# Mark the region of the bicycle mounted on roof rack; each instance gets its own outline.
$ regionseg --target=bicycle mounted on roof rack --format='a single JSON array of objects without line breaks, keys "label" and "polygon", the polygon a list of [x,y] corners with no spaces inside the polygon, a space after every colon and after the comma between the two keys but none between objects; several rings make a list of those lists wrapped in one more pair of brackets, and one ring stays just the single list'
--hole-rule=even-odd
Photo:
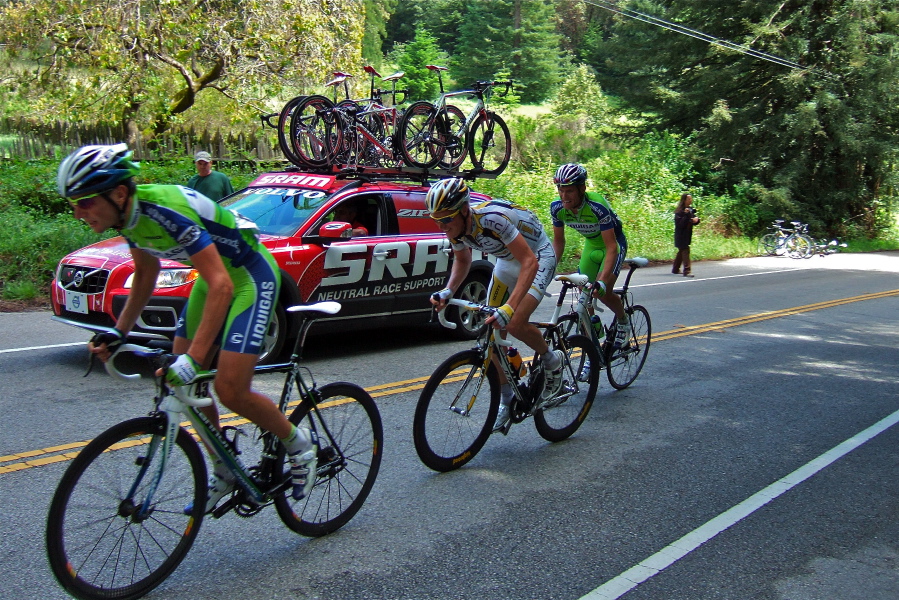
[{"label": "bicycle mounted on roof rack", "polygon": [[[335,144],[326,128],[318,135],[306,135],[310,139],[321,139],[321,144],[302,149],[309,155],[305,160],[297,154],[293,140],[296,127],[293,123],[302,120],[299,107],[309,105],[312,110],[306,117],[327,124],[327,113],[341,104],[365,102],[350,100],[347,80],[351,75],[335,70],[333,79],[326,84],[333,89],[334,101],[321,96],[298,96],[289,101],[279,113],[260,114],[262,126],[278,130],[279,145],[292,165],[283,170],[290,172],[302,172],[335,176],[341,179],[396,180],[410,180],[426,185],[429,180],[451,177],[473,180],[478,178],[495,179],[502,171],[508,161],[511,141],[505,128],[502,124],[505,142],[501,165],[484,160],[482,149],[480,162],[473,160],[473,168],[464,170],[457,168],[461,161],[444,161],[432,166],[428,164],[412,165],[399,161],[393,166],[378,164],[360,164],[359,160],[340,162],[329,160],[325,146]],[[512,82],[476,82],[473,89],[459,92],[443,93],[441,78],[441,99],[444,103],[441,107],[442,111],[452,110],[458,112],[460,124],[467,133],[468,127],[479,131],[485,127],[484,123],[499,123],[499,116],[491,112],[487,121],[480,113],[484,111],[483,95],[495,85],[505,85],[508,92]],[[457,108],[444,105],[446,97],[473,94],[479,97],[479,104],[467,120]],[[396,89],[396,80],[403,75],[398,73],[382,79],[392,82],[392,90],[375,89],[374,76],[381,76],[370,66],[364,69],[371,77],[371,100],[379,103],[381,95],[391,94],[395,103],[397,94],[408,91]],[[485,148],[493,148],[494,142],[491,130],[482,141]],[[336,103],[337,88],[343,85],[347,100]],[[454,132],[461,144],[467,146],[466,133]],[[427,104],[432,107],[421,114],[428,116],[437,109],[428,103],[415,103],[423,106]],[[405,130],[406,117],[396,127]],[[434,140],[448,136],[450,132],[443,132],[441,136],[434,135]],[[439,74],[442,67],[428,66]],[[472,117],[475,121],[483,126],[472,127]],[[329,131],[335,131],[333,122]],[[465,158],[465,153],[456,158]],[[386,136],[383,144],[391,137]]]}]

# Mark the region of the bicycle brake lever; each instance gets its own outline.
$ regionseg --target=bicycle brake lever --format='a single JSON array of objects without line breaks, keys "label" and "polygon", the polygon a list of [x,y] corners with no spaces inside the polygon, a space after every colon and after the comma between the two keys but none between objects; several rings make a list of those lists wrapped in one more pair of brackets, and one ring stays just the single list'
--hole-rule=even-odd
[{"label": "bicycle brake lever", "polygon": [[95,353],[89,352],[88,365],[88,370],[84,373],[83,377],[87,377],[91,372],[95,363],[96,357]]}]

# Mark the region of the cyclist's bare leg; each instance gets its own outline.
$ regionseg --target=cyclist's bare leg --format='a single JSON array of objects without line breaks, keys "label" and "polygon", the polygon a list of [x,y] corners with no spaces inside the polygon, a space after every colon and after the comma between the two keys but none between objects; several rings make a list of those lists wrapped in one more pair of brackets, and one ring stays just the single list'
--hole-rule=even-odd
[{"label": "cyclist's bare leg", "polygon": [[532,314],[539,304],[539,300],[528,294],[523,298],[506,328],[509,333],[534,350],[537,354],[542,355],[548,352],[548,347],[540,330],[534,325],[529,322]]},{"label": "cyclist's bare leg", "polygon": [[619,295],[608,290],[603,296],[598,299],[607,307],[619,318],[623,318],[625,315],[624,305]]},{"label": "cyclist's bare leg", "polygon": [[218,399],[225,407],[246,418],[283,440],[291,434],[293,427],[275,403],[265,395],[251,390],[251,384],[258,357],[253,354],[245,354],[222,350],[219,355],[217,372],[214,385]]}]

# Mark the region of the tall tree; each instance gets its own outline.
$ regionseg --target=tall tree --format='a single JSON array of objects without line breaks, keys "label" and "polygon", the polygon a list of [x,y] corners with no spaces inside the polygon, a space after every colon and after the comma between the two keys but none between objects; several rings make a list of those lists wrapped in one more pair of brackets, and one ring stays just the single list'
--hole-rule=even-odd
[{"label": "tall tree", "polygon": [[779,216],[803,217],[835,230],[846,220],[871,215],[885,184],[891,181],[899,143],[899,116],[894,109],[899,99],[899,16],[897,0],[770,0],[723,4],[706,0],[622,1],[624,6],[801,64],[804,68],[793,68],[730,50],[631,19],[616,17],[612,28],[594,27],[584,53],[601,74],[602,88],[626,98],[631,105],[654,116],[652,127],[693,134],[704,149],[713,179],[723,191],[750,190],[762,221]]},{"label": "tall tree", "polygon": [[199,93],[220,93],[256,110],[283,91],[292,95],[322,80],[324,72],[349,64],[359,64],[363,24],[362,0],[257,0],[250,2],[202,0],[186,3],[144,0],[108,0],[99,4],[88,0],[30,0],[11,2],[0,8],[0,19],[4,24],[0,45],[5,45],[5,70],[13,74],[14,93],[32,100],[33,116],[50,120],[61,114],[71,119],[120,120],[126,140],[134,141],[143,129],[151,135],[168,129],[173,120],[193,106]]},{"label": "tall tree", "polygon": [[435,100],[439,90],[438,78],[425,66],[440,62],[441,57],[434,38],[424,27],[418,29],[415,38],[410,42],[397,47],[396,61],[399,69],[406,73],[399,86],[409,90],[408,99],[413,101],[422,100]]},{"label": "tall tree", "polygon": [[397,4],[397,0],[363,0],[365,12],[365,26],[362,44],[362,58],[368,64],[379,68],[383,60],[382,46],[387,35],[387,23]]},{"label": "tall tree", "polygon": [[521,102],[540,102],[550,95],[559,78],[560,52],[560,39],[555,30],[554,4],[548,0],[476,0],[469,3],[464,20],[459,31],[459,44],[452,57],[453,79],[463,85],[468,85],[473,81],[493,78],[500,70],[508,71],[520,87]]}]

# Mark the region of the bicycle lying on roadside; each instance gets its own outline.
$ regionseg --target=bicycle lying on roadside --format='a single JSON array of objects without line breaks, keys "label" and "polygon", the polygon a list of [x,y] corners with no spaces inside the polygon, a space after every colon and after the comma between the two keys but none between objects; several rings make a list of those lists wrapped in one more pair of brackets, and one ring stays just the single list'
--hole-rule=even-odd
[{"label": "bicycle lying on roadside", "polygon": [[[208,390],[214,371],[188,386],[170,388],[161,377],[156,377],[155,409],[147,416],[121,422],[96,437],[74,459],[62,477],[51,502],[46,531],[47,551],[52,571],[66,591],[79,599],[136,599],[159,585],[183,560],[195,540],[203,520],[207,493],[206,463],[199,443],[180,423],[183,414],[206,447],[232,471],[238,485],[210,514],[217,519],[231,510],[246,518],[273,504],[285,526],[302,535],[316,537],[331,533],[346,524],[361,508],[377,477],[382,456],[383,430],[379,410],[368,392],[353,383],[339,382],[319,387],[300,361],[304,340],[314,318],[341,310],[336,301],[288,308],[305,316],[289,363],[256,367],[256,374],[286,373],[278,406],[294,424],[307,427],[317,435],[319,448],[316,481],[309,495],[298,502],[292,499],[290,467],[279,439],[243,419],[247,427],[226,426],[217,431],[197,408],[213,403]],[[105,365],[115,377],[134,379],[141,375],[123,375],[114,365],[115,356],[128,351],[147,358],[154,369],[163,367],[171,356],[160,350],[124,343]],[[248,448],[239,448],[237,440],[245,435]],[[292,401],[295,387],[300,399]]]},{"label": "bicycle lying on roadside", "polygon": [[[647,266],[647,258],[636,257],[622,262],[629,267],[623,286],[613,291],[620,296],[626,313],[630,320],[630,332],[627,341],[619,348],[614,348],[613,342],[616,329],[614,320],[607,326],[603,326],[598,316],[591,318],[588,308],[592,300],[593,283],[584,274],[559,275],[554,278],[563,284],[550,322],[557,323],[564,337],[577,333],[589,338],[598,350],[600,370],[605,370],[609,382],[615,389],[623,390],[634,382],[642,369],[651,343],[651,321],[647,308],[633,303],[632,294],[629,290],[630,281],[636,269]],[[571,294],[571,309],[568,314],[560,315],[569,291],[579,290],[579,295]],[[602,308],[594,304],[595,309],[602,313]]]},{"label": "bicycle lying on roadside", "polygon": [[792,229],[783,226],[783,219],[776,219],[769,228],[769,232],[762,236],[759,241],[758,251],[759,255],[774,255],[781,256],[786,254],[792,258],[810,258],[815,252],[816,241],[808,235],[808,225],[798,221],[791,221]]},{"label": "bicycle lying on roadside", "polygon": [[[507,352],[512,343],[503,339],[493,327],[485,327],[474,348],[456,353],[439,365],[430,377],[421,393],[413,418],[413,438],[416,451],[424,464],[434,470],[443,472],[462,467],[479,452],[491,434],[500,404],[500,378],[492,358],[496,356],[498,364],[514,391],[510,425],[520,423],[532,415],[538,433],[546,440],[556,442],[566,439],[580,427],[592,406],[597,389],[599,369],[589,365],[599,365],[601,360],[594,344],[589,338],[578,334],[565,335],[555,323],[533,323],[542,330],[550,350],[560,349],[563,354],[563,381],[559,393],[549,400],[540,400],[544,384],[544,368],[539,356],[515,368]],[[459,299],[450,299],[448,304],[470,312],[485,320],[495,309],[488,306]],[[445,327],[454,328],[441,311],[437,316]]]}]

